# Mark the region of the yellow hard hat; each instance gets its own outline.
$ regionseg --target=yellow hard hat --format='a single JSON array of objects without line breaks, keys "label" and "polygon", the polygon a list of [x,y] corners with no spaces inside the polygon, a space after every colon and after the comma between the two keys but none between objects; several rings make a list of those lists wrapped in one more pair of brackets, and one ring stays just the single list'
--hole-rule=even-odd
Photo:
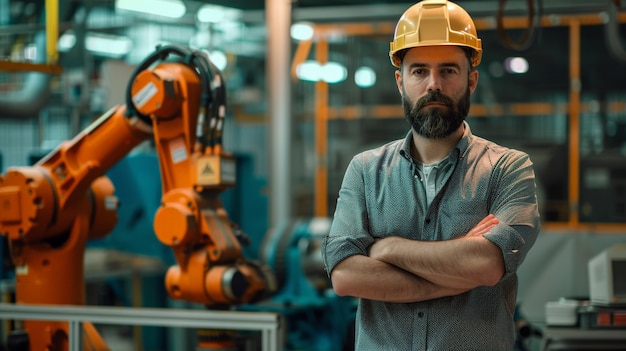
[{"label": "yellow hard hat", "polygon": [[471,63],[473,67],[480,63],[482,54],[482,46],[481,41],[478,37],[473,20],[465,10],[455,3],[445,0],[424,0],[415,4],[405,11],[397,23],[394,35],[394,39],[390,44],[390,54],[391,63],[396,67],[400,67],[401,60],[397,54],[404,49],[423,46],[454,45],[469,47],[475,51]]}]

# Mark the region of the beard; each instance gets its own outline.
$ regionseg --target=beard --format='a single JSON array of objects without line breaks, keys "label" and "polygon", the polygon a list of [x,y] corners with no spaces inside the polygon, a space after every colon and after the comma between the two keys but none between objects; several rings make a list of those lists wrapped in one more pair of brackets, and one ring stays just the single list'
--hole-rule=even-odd
[{"label": "beard", "polygon": [[[411,100],[407,97],[403,87],[402,101],[405,117],[417,134],[430,139],[442,139],[450,135],[459,128],[467,116],[469,111],[470,103],[470,90],[468,86],[465,94],[455,103],[453,99],[439,92],[429,93],[418,100],[413,104]],[[432,102],[436,102],[443,103],[447,108],[432,107],[424,109],[425,105]]]}]

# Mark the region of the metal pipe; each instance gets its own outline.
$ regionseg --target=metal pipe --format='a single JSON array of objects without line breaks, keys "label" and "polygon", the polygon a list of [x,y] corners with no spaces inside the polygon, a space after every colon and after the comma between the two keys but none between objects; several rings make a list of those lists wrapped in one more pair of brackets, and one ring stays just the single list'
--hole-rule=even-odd
[{"label": "metal pipe", "polygon": [[[47,102],[50,93],[49,84],[51,77],[48,73],[31,72],[24,75],[21,89],[4,92],[0,96],[0,118],[33,118],[38,116],[41,109]],[[34,62],[44,63],[46,59],[46,32],[38,32],[35,36],[34,40],[37,48],[37,57]]]},{"label": "metal pipe", "polygon": [[570,23],[569,34],[569,77],[570,81],[569,96],[569,175],[568,191],[569,211],[569,224],[573,226],[578,226],[580,217],[579,211],[580,191],[580,156],[579,152],[580,148],[580,123],[581,85],[580,72],[581,66],[580,62],[581,50],[581,23],[573,19]]},{"label": "metal pipe", "polygon": [[291,216],[291,182],[289,178],[290,163],[291,129],[291,102],[289,69],[291,58],[290,30],[291,22],[291,0],[266,0],[265,7],[268,38],[267,45],[267,86],[269,98],[269,105],[270,123],[268,136],[270,151],[270,195],[269,199],[270,207],[270,214],[269,227],[273,228],[288,221]]},{"label": "metal pipe", "polygon": [[[39,69],[34,66],[36,71],[24,74],[21,89],[4,92],[0,97],[0,118],[33,118],[37,117],[40,111],[47,103],[50,92],[49,84],[51,79],[51,75],[46,73],[57,73],[58,67],[54,67],[46,64],[55,64],[58,57],[58,53],[56,47],[57,42],[59,25],[58,21],[59,15],[58,0],[46,0],[46,4],[45,9],[46,31],[38,30],[34,36],[34,43],[36,47],[37,58],[33,61],[41,66]],[[4,18],[0,18],[0,24],[4,27],[8,23]],[[6,5],[4,2],[1,5],[3,9]]]},{"label": "metal pipe", "polygon": [[[323,217],[328,216],[328,178],[327,155],[328,133],[329,95],[329,86],[327,82],[319,81],[315,85],[315,154],[316,158],[315,185],[314,203],[315,207],[315,217]],[[316,45],[315,56],[316,60],[322,65],[328,63],[329,49],[329,44],[325,37],[324,39],[319,39]]]},{"label": "metal pipe", "polygon": [[51,64],[55,64],[58,60],[58,56],[57,45],[59,34],[59,5],[58,0],[46,0],[45,3],[46,29],[46,52],[47,54],[46,63]]}]

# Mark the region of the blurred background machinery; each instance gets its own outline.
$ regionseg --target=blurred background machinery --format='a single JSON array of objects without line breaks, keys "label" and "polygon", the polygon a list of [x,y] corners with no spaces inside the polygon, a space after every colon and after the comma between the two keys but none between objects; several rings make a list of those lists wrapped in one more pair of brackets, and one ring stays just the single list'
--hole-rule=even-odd
[{"label": "blurred background machinery", "polygon": [[[285,319],[285,350],[317,350],[340,351],[352,349],[353,337],[353,325],[356,309],[356,301],[351,298],[337,296],[333,291],[321,260],[320,241],[329,231],[330,217],[292,220],[268,232],[260,223],[267,222],[267,199],[260,195],[266,185],[264,181],[248,176],[253,168],[253,159],[243,155],[236,157],[238,183],[235,187],[224,192],[223,197],[224,206],[234,222],[239,224],[249,237],[251,242],[243,248],[247,257],[258,260],[269,267],[276,279],[276,290],[268,299],[258,303],[239,306],[237,310],[272,312],[280,313]],[[144,151],[129,155],[107,173],[114,184],[121,184],[117,190],[120,206],[118,223],[109,236],[91,242],[89,248],[121,248],[128,253],[157,258],[166,264],[174,261],[171,254],[152,234],[152,217],[159,204],[160,184],[152,175],[158,171],[158,160],[154,154]],[[142,283],[151,289],[141,297],[144,305],[167,306],[164,294],[155,296],[155,278],[146,277]],[[132,307],[133,301],[119,301],[128,297],[123,286],[125,282],[111,278],[107,285],[113,290],[113,301]],[[145,345],[153,345],[164,336],[149,329],[143,332]]]}]

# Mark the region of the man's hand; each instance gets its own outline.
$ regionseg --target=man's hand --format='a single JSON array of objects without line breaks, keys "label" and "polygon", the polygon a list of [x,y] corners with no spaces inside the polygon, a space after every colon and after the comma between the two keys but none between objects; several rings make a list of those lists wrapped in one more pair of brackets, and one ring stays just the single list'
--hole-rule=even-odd
[{"label": "man's hand", "polygon": [[492,228],[500,222],[493,214],[489,214],[484,218],[464,236],[467,237],[476,237],[481,236],[487,233]]}]

